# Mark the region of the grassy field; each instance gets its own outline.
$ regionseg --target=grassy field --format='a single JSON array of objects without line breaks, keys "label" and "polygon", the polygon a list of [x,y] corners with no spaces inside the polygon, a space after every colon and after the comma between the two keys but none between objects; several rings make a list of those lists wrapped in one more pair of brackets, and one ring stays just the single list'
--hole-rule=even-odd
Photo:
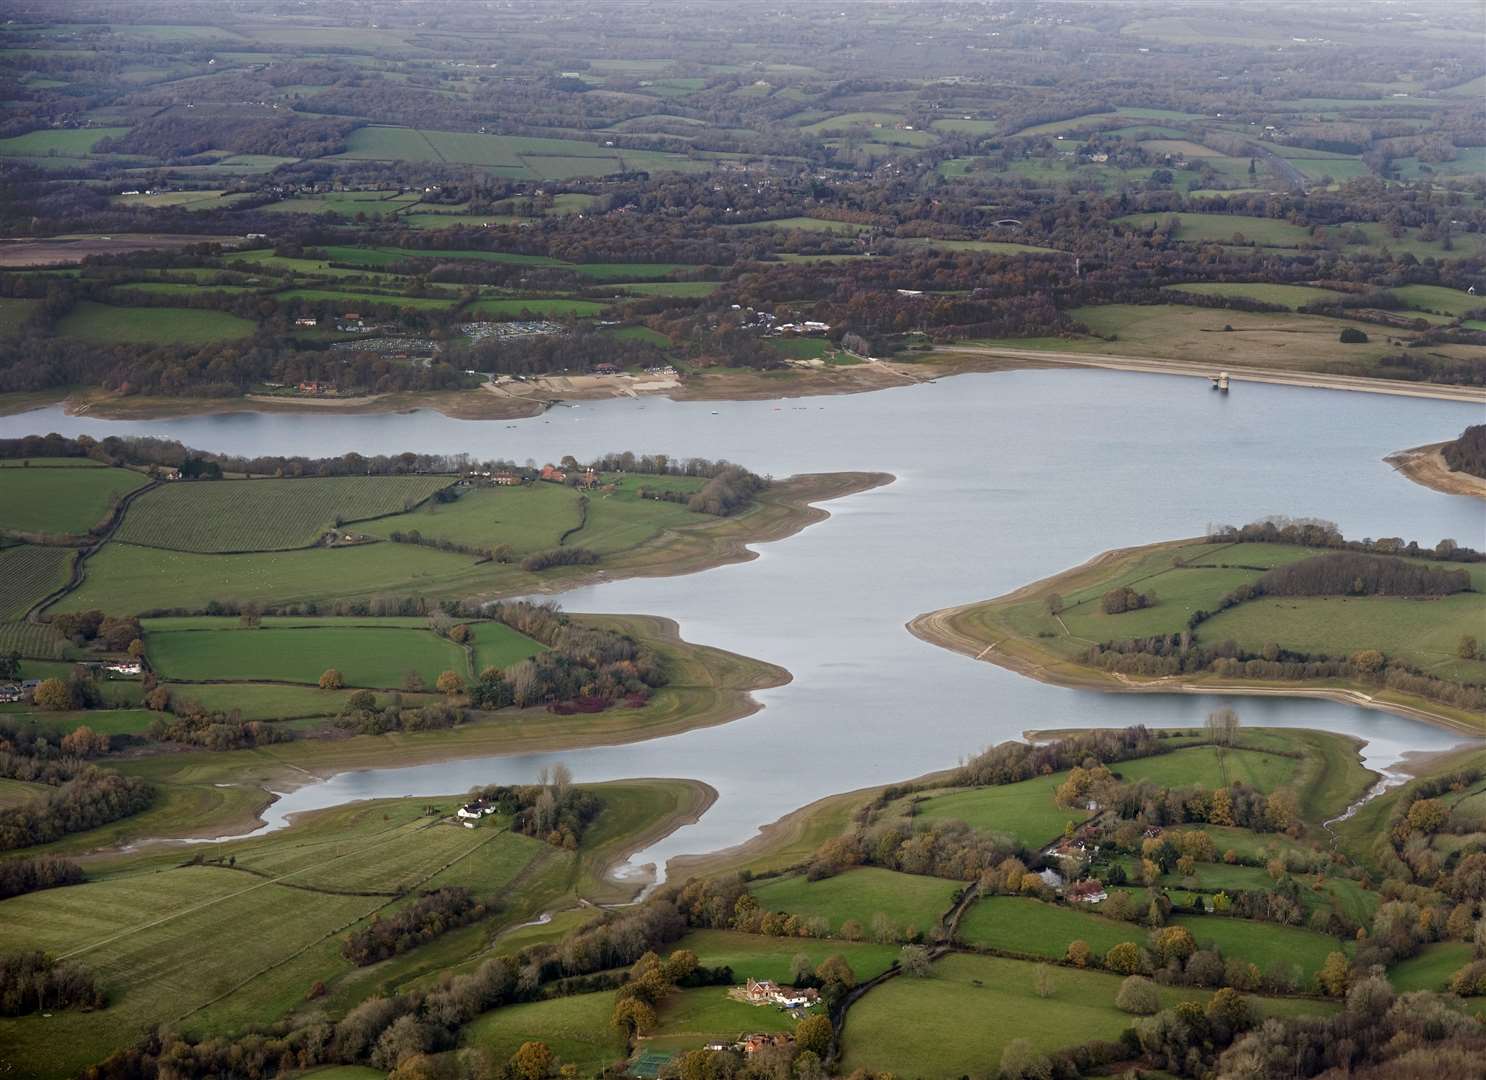
[{"label": "grassy field", "polygon": [[[1257,579],[1267,567],[1315,556],[1321,550],[1278,544],[1211,545],[1199,542],[1170,542],[1130,550],[1116,558],[1050,578],[1009,598],[971,605],[950,615],[949,627],[966,642],[997,643],[998,656],[1041,664],[1053,676],[1091,685],[1111,683],[1109,677],[1083,663],[1090,644],[1182,631],[1193,610],[1216,610],[1219,601],[1237,586]],[[1478,682],[1486,679],[1486,660],[1461,660],[1453,654],[1460,635],[1477,632],[1486,613],[1486,569],[1470,565],[1474,591],[1425,601],[1402,597],[1266,597],[1237,605],[1199,625],[1194,637],[1202,644],[1232,639],[1254,654],[1270,643],[1334,657],[1370,647],[1441,677]],[[1102,612],[1101,597],[1117,585],[1156,595],[1156,602],[1146,608],[1114,615]],[[1046,597],[1056,591],[1065,607],[1057,618],[1047,612]]]},{"label": "grassy field", "polygon": [[326,532],[348,522],[397,513],[419,503],[452,482],[447,476],[340,477],[175,483],[165,485],[134,502],[114,538],[124,543],[200,553],[286,550],[311,546]]},{"label": "grassy field", "polygon": [[929,821],[959,820],[976,829],[1010,835],[1029,847],[1039,848],[1061,835],[1068,821],[1081,822],[1089,816],[1085,810],[1057,806],[1053,797],[1055,789],[1066,779],[1066,774],[1056,774],[1011,784],[988,786],[933,796],[915,806],[914,817]]},{"label": "grassy field", "polygon": [[751,891],[763,908],[803,916],[821,916],[827,919],[833,932],[839,932],[844,921],[855,920],[870,934],[874,915],[886,914],[900,935],[911,928],[929,937],[950,904],[958,883],[937,878],[923,877],[874,868],[856,868],[833,877],[811,882],[800,876],[772,879],[753,887]]},{"label": "grassy field", "polygon": [[1211,789],[1241,781],[1265,793],[1292,783],[1301,765],[1297,758],[1238,747],[1221,752],[1210,745],[1176,750],[1166,754],[1118,763],[1112,769],[1127,782],[1149,781],[1163,787],[1198,785]]},{"label": "grassy field", "polygon": [[0,549],[0,577],[6,584],[0,599],[0,622],[21,619],[34,604],[67,582],[76,552],[72,548],[18,545]]},{"label": "grassy field", "polygon": [[743,984],[749,978],[787,983],[791,980],[793,959],[800,955],[806,956],[813,967],[829,957],[838,955],[845,958],[859,982],[869,980],[889,969],[898,958],[900,947],[896,944],[809,939],[781,939],[760,935],[720,930],[701,930],[690,933],[674,946],[695,951],[702,965],[708,967],[732,967],[736,984]]},{"label": "grassy field", "polygon": [[609,1025],[614,1003],[614,993],[595,993],[568,996],[547,1001],[516,1005],[491,1011],[468,1025],[464,1030],[463,1043],[489,1051],[495,1060],[506,1061],[524,1042],[535,1040],[546,1043],[562,1063],[578,1065],[581,1075],[590,1075],[627,1057],[626,1041]]},{"label": "grassy field", "polygon": [[128,469],[84,467],[30,467],[0,469],[0,528],[30,533],[63,534],[84,534],[102,522],[119,498],[149,482],[149,476]]},{"label": "grassy field", "polygon": [[1336,939],[1305,929],[1225,917],[1180,915],[1172,919],[1171,924],[1187,926],[1202,948],[1219,948],[1225,957],[1236,956],[1255,964],[1264,972],[1276,967],[1299,969],[1304,985],[1310,983],[1330,952],[1343,951],[1343,944]]},{"label": "grassy field", "polygon": [[1088,910],[1079,910],[1026,897],[992,896],[978,899],[960,920],[959,939],[969,945],[1056,959],[1063,958],[1071,941],[1083,939],[1101,958],[1114,945],[1124,942],[1145,943],[1146,929],[1129,923],[1102,917]]},{"label": "grassy field", "polygon": [[255,324],[225,312],[203,309],[148,307],[139,308],[121,307],[80,300],[56,325],[56,334],[98,343],[167,344],[202,345],[245,338],[255,333]]},{"label": "grassy field", "polygon": [[146,633],[146,649],[150,664],[165,680],[199,680],[286,681],[315,685],[323,671],[333,667],[342,672],[346,686],[391,689],[401,687],[406,673],[417,671],[425,686],[432,687],[442,671],[451,670],[468,679],[469,665],[464,651],[453,643],[424,630],[357,626],[340,628],[273,629],[157,632]]},{"label": "grassy field", "polygon": [[560,298],[525,298],[521,299],[487,299],[474,301],[465,310],[466,315],[488,319],[560,318],[565,317],[584,318],[596,316],[604,310],[605,304],[595,301]]},{"label": "grassy field", "polygon": [[1328,289],[1299,285],[1256,283],[1207,282],[1184,284],[1169,286],[1175,290],[1200,295],[1238,297],[1285,306],[1293,309],[1302,305],[1338,299],[1342,294]]},{"label": "grassy field", "polygon": [[1437,286],[1415,284],[1395,287],[1387,291],[1405,302],[1408,307],[1415,310],[1435,312],[1454,317],[1460,317],[1471,311],[1486,308],[1486,297],[1472,296],[1464,291]]},{"label": "grassy field", "polygon": [[770,1006],[757,1006],[735,1000],[729,996],[727,987],[712,986],[684,989],[662,1000],[657,1009],[658,1024],[653,1034],[640,1043],[641,1051],[672,1052],[698,1049],[711,1042],[729,1042],[746,1033],[792,1031],[797,1021],[783,1010]]},{"label": "grassy field", "polygon": [[1387,972],[1388,979],[1399,993],[1421,990],[1444,991],[1454,973],[1472,960],[1471,944],[1464,942],[1438,942],[1422,946],[1418,954],[1393,965]]},{"label": "grassy field", "polygon": [[[629,797],[629,787],[680,788],[647,782],[597,788],[617,815],[607,837],[573,854],[507,831],[494,819],[471,831],[440,820],[457,806],[460,797],[381,800],[348,804],[302,817],[289,829],[205,849],[208,857],[234,860],[233,867],[183,865],[179,849],[147,849],[94,860],[86,885],[25,895],[0,903],[0,948],[39,947],[88,965],[108,987],[111,1005],[104,1011],[0,1020],[0,1037],[22,1074],[49,1078],[74,1074],[165,1016],[188,1033],[209,1035],[273,1020],[303,1006],[305,988],[319,978],[330,986],[327,1007],[344,1010],[370,994],[477,959],[485,951],[487,931],[573,898],[584,854],[656,826],[652,810],[667,803]],[[398,894],[446,884],[461,884],[502,904],[491,922],[448,933],[425,947],[370,968],[357,969],[340,955],[340,936],[376,912],[385,913],[408,902]],[[608,1004],[593,1031],[607,1038]]]},{"label": "grassy field", "polygon": [[686,281],[684,282],[656,282],[616,283],[613,287],[628,293],[643,296],[657,296],[687,298],[696,298],[708,296],[715,292],[723,283],[716,281]]},{"label": "grassy field", "polygon": [[563,534],[579,525],[581,517],[576,490],[559,484],[540,483],[511,488],[480,488],[460,490],[458,499],[452,503],[428,502],[413,511],[370,522],[363,527],[368,534],[385,537],[396,531],[407,533],[416,530],[425,536],[478,547],[508,545],[520,555],[556,547]]},{"label": "grassy field", "polygon": [[[1113,1005],[1121,977],[1104,972],[1059,968],[1052,972],[1053,994],[1045,999],[1037,996],[1033,983],[1035,964],[1011,959],[952,955],[935,962],[932,977],[921,979],[899,977],[868,993],[851,1009],[843,1040],[842,1072],[862,1069],[936,1080],[966,1077],[989,1080],[997,1076],[1002,1051],[1012,1039],[1026,1039],[1043,1052],[1095,1039],[1116,1039],[1133,1019]],[[1304,1001],[1268,1000],[1257,1002],[1267,1015],[1325,1011],[1326,1006]],[[1208,995],[1200,991],[1160,988],[1162,1005],[1169,1007],[1183,1000],[1205,1001]]]},{"label": "grassy field", "polygon": [[95,144],[104,138],[119,138],[128,132],[127,126],[98,128],[38,130],[17,136],[0,139],[0,156],[43,157],[48,156],[86,158]]}]

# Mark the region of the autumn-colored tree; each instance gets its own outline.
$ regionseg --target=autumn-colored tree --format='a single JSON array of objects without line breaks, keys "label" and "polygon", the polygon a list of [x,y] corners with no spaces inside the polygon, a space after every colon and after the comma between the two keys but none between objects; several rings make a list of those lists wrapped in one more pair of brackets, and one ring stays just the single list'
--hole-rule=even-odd
[{"label": "autumn-colored tree", "polygon": [[110,748],[110,739],[108,735],[94,732],[89,726],[81,725],[62,738],[61,745],[62,752],[82,757],[87,757],[107,753]]},{"label": "autumn-colored tree", "polygon": [[127,651],[130,656],[135,659],[140,659],[144,656],[145,650],[144,642],[138,638],[134,638],[129,645]]},{"label": "autumn-colored tree", "polygon": [[1050,966],[1043,962],[1034,966],[1032,983],[1034,991],[1039,998],[1049,998],[1054,994],[1056,987],[1055,980]]},{"label": "autumn-colored tree", "polygon": [[555,1061],[555,1054],[545,1043],[537,1041],[526,1041],[520,1046],[510,1060],[511,1066],[518,1080],[545,1080],[551,1074]]},{"label": "autumn-colored tree", "polygon": [[815,976],[823,984],[828,986],[835,984],[846,989],[850,989],[856,986],[856,977],[845,957],[839,954],[833,954],[825,959],[815,970]]},{"label": "autumn-colored tree", "polygon": [[1067,946],[1066,959],[1077,967],[1082,968],[1086,967],[1090,961],[1091,951],[1089,944],[1081,939],[1076,939]]},{"label": "autumn-colored tree", "polygon": [[327,668],[319,678],[319,688],[326,690],[339,690],[345,686],[341,672],[334,668]]},{"label": "autumn-colored tree", "polygon": [[1450,812],[1448,807],[1437,799],[1418,799],[1412,803],[1407,814],[1407,820],[1410,827],[1416,831],[1428,834],[1436,832],[1447,822]]},{"label": "autumn-colored tree", "polygon": [[1462,659],[1475,659],[1478,654],[1478,641],[1473,635],[1462,635],[1458,641],[1457,650],[1457,656]]},{"label": "autumn-colored tree", "polygon": [[442,693],[449,695],[460,693],[464,688],[464,682],[457,673],[452,670],[446,670],[439,675],[436,682],[436,688]]},{"label": "autumn-colored tree", "polygon": [[834,1032],[830,1019],[823,1015],[808,1016],[796,1025],[795,1034],[796,1047],[802,1052],[808,1051],[824,1058],[828,1051]]},{"label": "autumn-colored tree", "polygon": [[167,711],[171,703],[171,695],[169,689],[164,686],[158,686],[145,695],[144,702],[148,709],[159,712]]},{"label": "autumn-colored tree", "polygon": [[929,977],[932,973],[932,969],[928,949],[921,945],[906,945],[901,949],[899,961],[901,970],[906,974],[912,977],[923,978]]},{"label": "autumn-colored tree", "polygon": [[1329,953],[1317,977],[1322,988],[1330,997],[1343,997],[1347,989],[1350,966],[1347,956],[1338,950]]},{"label": "autumn-colored tree", "polygon": [[654,1029],[657,1021],[655,1010],[646,1002],[636,997],[624,997],[617,1001],[611,1017],[612,1026],[631,1039],[648,1033]]},{"label": "autumn-colored tree", "polygon": [[73,697],[67,683],[60,679],[54,677],[42,680],[35,690],[33,696],[33,702],[37,708],[47,711],[64,711],[73,708]]},{"label": "autumn-colored tree", "polygon": [[1151,939],[1152,949],[1163,964],[1174,960],[1185,961],[1197,951],[1197,944],[1190,930],[1182,926],[1168,926],[1154,933]]},{"label": "autumn-colored tree", "polygon": [[1140,947],[1132,942],[1121,942],[1112,947],[1105,955],[1105,966],[1110,970],[1120,974],[1129,975],[1140,973],[1144,965]]}]

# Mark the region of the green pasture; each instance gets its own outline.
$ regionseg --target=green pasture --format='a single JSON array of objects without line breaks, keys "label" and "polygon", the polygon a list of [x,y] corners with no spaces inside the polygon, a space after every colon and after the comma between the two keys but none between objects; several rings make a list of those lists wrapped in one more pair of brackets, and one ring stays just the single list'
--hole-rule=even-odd
[{"label": "green pasture", "polygon": [[1254,964],[1262,970],[1299,968],[1302,986],[1310,985],[1329,953],[1336,951],[1349,951],[1337,939],[1309,930],[1270,923],[1218,916],[1178,915],[1171,920],[1172,925],[1181,925],[1190,930],[1201,948],[1217,948],[1226,957],[1237,957]]},{"label": "green pasture", "polygon": [[1409,309],[1434,312],[1454,317],[1462,317],[1471,311],[1486,309],[1486,298],[1471,295],[1464,291],[1440,286],[1414,284],[1389,288],[1389,292],[1403,301]]},{"label": "green pasture", "polygon": [[285,681],[315,685],[324,671],[332,667],[340,671],[347,686],[392,689],[400,687],[407,672],[416,671],[430,689],[442,671],[452,670],[465,679],[470,674],[467,656],[459,646],[426,630],[356,626],[346,627],[232,629],[146,632],[146,650],[150,665],[163,679],[175,681],[233,680],[244,681]]},{"label": "green pasture", "polygon": [[127,133],[128,127],[104,127],[106,128],[43,129],[16,136],[0,139],[0,156],[41,157],[68,157],[79,158],[88,156],[99,141],[105,138],[117,138]]},{"label": "green pasture", "polygon": [[1130,941],[1143,946],[1147,933],[1143,927],[1098,915],[1093,908],[1083,905],[1077,908],[1044,902],[1030,897],[990,896],[978,899],[960,920],[958,938],[968,945],[1059,960],[1066,955],[1068,945],[1075,940],[1085,941],[1096,956],[1101,957],[1117,944]]},{"label": "green pasture", "polygon": [[422,536],[477,547],[508,545],[518,555],[555,548],[564,533],[576,528],[582,521],[577,490],[550,482],[513,487],[458,489],[459,497],[449,504],[431,500],[414,510],[366,523],[363,527],[370,535],[386,537],[393,532],[419,532]]},{"label": "green pasture", "polygon": [[561,1063],[577,1065],[581,1075],[593,1074],[626,1058],[627,1050],[624,1040],[610,1024],[615,999],[612,991],[568,996],[544,1001],[507,1006],[486,1013],[465,1027],[462,1036],[463,1045],[487,1051],[496,1061],[506,1061],[523,1043],[534,1040],[546,1043]]},{"label": "green pasture", "polygon": [[386,305],[404,309],[444,311],[457,307],[462,302],[456,297],[413,297],[394,294],[376,293],[332,289],[294,288],[274,294],[277,301],[320,302],[333,302],[344,306],[357,305],[364,307],[375,305]]},{"label": "green pasture", "polygon": [[1168,286],[1174,290],[1199,295],[1237,297],[1284,306],[1293,309],[1303,305],[1336,300],[1342,295],[1332,290],[1302,285],[1255,283],[1204,282]]},{"label": "green pasture", "polygon": [[680,298],[698,298],[708,296],[715,292],[723,284],[718,281],[686,281],[682,282],[659,282],[615,283],[613,288],[639,296],[658,296]]},{"label": "green pasture", "polygon": [[[995,1077],[1006,1044],[1022,1038],[1044,1053],[1096,1039],[1115,1040],[1134,1019],[1113,1005],[1122,978],[1111,973],[1067,968],[1051,969],[1052,996],[1041,998],[1034,988],[1035,963],[1011,959],[953,954],[935,962],[929,978],[899,977],[873,990],[853,1006],[843,1041],[842,1071],[861,1069],[936,1080]],[[1271,1016],[1329,1010],[1323,1003],[1279,999],[1255,999],[1262,1012]],[[1159,987],[1162,1005],[1168,1008],[1183,1000],[1205,1002],[1209,995],[1202,991]]]},{"label": "green pasture", "polygon": [[[271,683],[206,683],[182,684],[166,683],[175,704],[194,703],[212,712],[230,713],[236,711],[243,720],[278,721],[330,717],[340,713],[353,690],[327,691],[314,686],[302,686]],[[417,707],[436,698],[436,694],[401,693],[403,707]],[[378,697],[378,706],[390,703],[389,697]]]},{"label": "green pasture", "polygon": [[1269,792],[1293,782],[1300,766],[1299,759],[1263,751],[1236,747],[1220,751],[1213,746],[1199,746],[1175,750],[1169,753],[1117,763],[1111,767],[1127,782],[1148,781],[1167,788],[1196,785],[1211,789],[1242,782],[1263,792]]},{"label": "green pasture", "polygon": [[733,1041],[746,1033],[765,1032],[792,1032],[797,1022],[788,1012],[771,1005],[755,1005],[733,999],[724,985],[681,989],[663,999],[656,1010],[658,1022],[655,1031],[641,1045],[643,1049],[658,1052],[671,1052],[699,1049],[709,1043]]},{"label": "green pasture", "polygon": [[30,533],[63,534],[84,534],[102,523],[115,503],[126,494],[148,483],[149,477],[140,472],[120,468],[68,467],[0,469],[0,528]]},{"label": "green pasture", "polygon": [[198,609],[214,598],[275,603],[365,596],[391,589],[451,591],[491,581],[490,567],[476,566],[469,556],[407,545],[380,543],[340,548],[319,547],[300,550],[238,554],[206,554],[110,543],[89,560],[86,581],[56,605],[61,610],[85,610],[102,607],[115,612],[144,612],[179,608]]},{"label": "green pasture", "polygon": [[900,945],[834,940],[775,938],[762,935],[723,930],[696,930],[677,942],[675,948],[695,951],[702,966],[712,968],[731,967],[735,983],[742,985],[750,978],[787,984],[791,982],[794,957],[805,956],[813,968],[829,957],[839,955],[847,961],[858,982],[866,981],[889,969],[899,959]]},{"label": "green pasture", "polygon": [[248,337],[255,332],[256,324],[225,312],[202,308],[122,307],[83,300],[76,303],[70,311],[57,322],[55,331],[60,336],[105,344],[115,343],[204,345]]},{"label": "green pasture", "polygon": [[144,495],[131,505],[114,539],[123,543],[192,552],[244,552],[303,548],[317,542],[324,533],[359,520],[397,514],[419,504],[453,481],[449,476],[398,475],[170,482]]},{"label": "green pasture", "polygon": [[1059,807],[1054,800],[1054,791],[1067,777],[1061,773],[1005,785],[994,785],[935,795],[914,805],[914,817],[929,822],[958,820],[980,831],[1006,834],[1029,848],[1037,849],[1062,835],[1067,822],[1081,823],[1089,816],[1083,808]]},{"label": "green pasture", "polygon": [[875,915],[886,914],[899,936],[912,929],[931,937],[960,883],[863,866],[812,883],[802,875],[768,880],[751,888],[754,896],[762,908],[806,917],[819,916],[826,918],[833,933],[839,933],[844,922],[855,919],[870,936]]},{"label": "green pasture", "polygon": [[499,320],[533,318],[589,318],[601,313],[607,305],[595,301],[561,298],[524,298],[520,299],[484,299],[475,301],[463,310],[466,317]]},{"label": "green pasture", "polygon": [[1419,990],[1444,991],[1455,972],[1472,961],[1472,948],[1468,942],[1437,942],[1424,945],[1415,956],[1399,961],[1388,969],[1387,977],[1397,992],[1404,993]]}]

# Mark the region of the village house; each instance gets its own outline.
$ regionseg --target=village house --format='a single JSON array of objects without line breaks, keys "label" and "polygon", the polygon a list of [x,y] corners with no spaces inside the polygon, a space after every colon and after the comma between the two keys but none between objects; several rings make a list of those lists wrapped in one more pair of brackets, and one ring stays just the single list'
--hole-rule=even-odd
[{"label": "village house", "polygon": [[753,1054],[770,1048],[791,1046],[794,1041],[793,1035],[786,1033],[774,1033],[772,1034],[753,1034],[745,1035],[737,1045],[745,1054]]},{"label": "village house", "polygon": [[303,381],[298,384],[298,389],[300,393],[319,395],[326,394],[334,392],[334,385],[332,384],[320,381]]},{"label": "village house", "polygon": [[1073,902],[1093,904],[1101,903],[1108,898],[1108,894],[1099,881],[1092,879],[1087,879],[1076,882],[1068,887],[1065,891],[1066,898]]},{"label": "village house", "polygon": [[770,980],[757,980],[749,978],[745,986],[745,996],[751,1004],[771,1004],[790,1009],[807,1007],[816,1004],[819,1000],[819,992],[812,988],[799,989],[790,987],[782,987]]},{"label": "village house", "polygon": [[23,692],[19,683],[6,683],[0,685],[0,703],[9,703],[20,702],[23,696]]},{"label": "village house", "polygon": [[460,807],[456,815],[462,819],[476,820],[497,812],[497,808],[494,803],[482,799],[470,802]]},{"label": "village house", "polygon": [[550,464],[543,466],[538,477],[543,481],[555,483],[565,483],[567,478],[566,472]]},{"label": "village house", "polygon": [[166,466],[158,469],[159,474],[162,479],[169,480],[179,480],[181,477],[181,470],[176,467],[170,467]]},{"label": "village house", "polygon": [[112,674],[126,676],[138,675],[142,673],[142,666],[139,660],[130,660],[126,661],[110,661],[104,665],[105,670]]},{"label": "village house", "polygon": [[295,327],[316,327],[318,324],[318,319],[313,317],[301,317],[295,319]]},{"label": "village house", "polygon": [[592,371],[595,375],[611,376],[620,374],[621,370],[618,366],[607,362],[601,362],[593,366]]},{"label": "village house", "polygon": [[510,472],[499,472],[494,474],[493,479],[493,483],[497,486],[519,486],[522,482],[521,477],[514,473]]},{"label": "village house", "polygon": [[576,483],[579,488],[591,488],[599,486],[601,479],[598,473],[590,468],[578,476]]}]

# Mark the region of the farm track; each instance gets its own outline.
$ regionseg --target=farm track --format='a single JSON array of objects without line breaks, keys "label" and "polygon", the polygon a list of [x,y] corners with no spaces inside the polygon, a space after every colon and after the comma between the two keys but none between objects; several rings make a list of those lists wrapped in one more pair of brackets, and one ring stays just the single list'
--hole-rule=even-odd
[{"label": "farm track", "polygon": [[86,576],[84,562],[92,555],[101,549],[113,536],[122,523],[128,508],[136,498],[162,485],[163,481],[155,479],[149,483],[125,494],[116,505],[106,528],[91,545],[81,548],[75,559],[67,582],[34,604],[25,614],[24,621],[41,624],[40,615],[44,610],[81,586]]}]

